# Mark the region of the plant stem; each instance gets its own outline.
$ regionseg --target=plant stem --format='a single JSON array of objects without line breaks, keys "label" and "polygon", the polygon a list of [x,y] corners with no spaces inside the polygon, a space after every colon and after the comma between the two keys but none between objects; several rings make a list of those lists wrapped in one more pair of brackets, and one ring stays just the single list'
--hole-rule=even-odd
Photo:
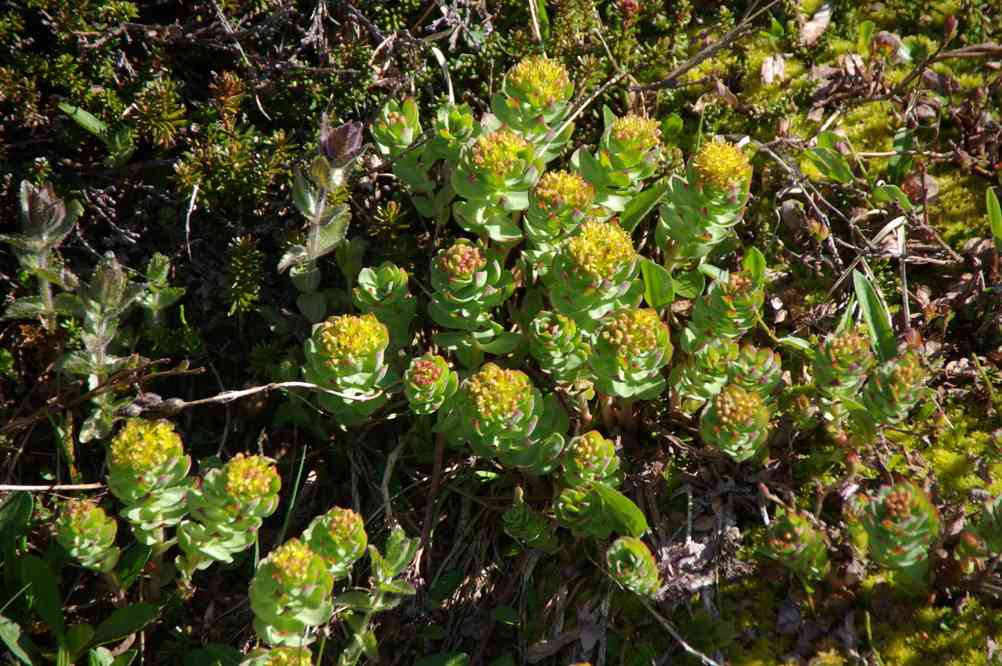
[{"label": "plant stem", "polygon": [[617,416],[620,427],[627,433],[631,435],[635,435],[637,428],[637,424],[634,406],[634,399],[620,398],[616,400],[618,404]]}]

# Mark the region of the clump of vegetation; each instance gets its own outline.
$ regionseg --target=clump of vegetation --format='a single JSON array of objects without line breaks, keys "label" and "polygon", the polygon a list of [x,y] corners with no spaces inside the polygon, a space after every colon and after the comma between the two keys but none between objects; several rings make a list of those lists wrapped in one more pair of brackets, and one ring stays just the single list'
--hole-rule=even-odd
[{"label": "clump of vegetation", "polygon": [[1002,14],[991,3],[649,2],[634,0],[491,0],[485,3],[247,1],[172,3],[30,1],[0,7],[0,195],[21,220],[2,231],[0,329],[0,597],[0,640],[10,663],[360,664],[569,663],[834,664],[989,663],[997,643],[1002,523],[999,399],[1002,353],[999,85],[986,61],[998,55]]}]

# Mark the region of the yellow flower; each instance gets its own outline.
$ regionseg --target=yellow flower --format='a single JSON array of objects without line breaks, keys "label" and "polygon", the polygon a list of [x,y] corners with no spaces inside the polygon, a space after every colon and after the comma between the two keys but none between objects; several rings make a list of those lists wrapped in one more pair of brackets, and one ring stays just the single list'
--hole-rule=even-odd
[{"label": "yellow flower", "polygon": [[741,187],[746,187],[751,177],[752,169],[748,156],[739,148],[733,144],[721,141],[708,141],[703,144],[694,159],[692,165],[703,184],[725,190],[729,190]]},{"label": "yellow flower", "polygon": [[343,315],[332,317],[322,324],[318,332],[318,345],[328,358],[328,365],[336,366],[348,359],[356,359],[365,357],[385,349],[389,342],[388,330],[373,313],[359,316],[351,315]]},{"label": "yellow flower", "polygon": [[280,478],[274,465],[264,457],[256,455],[246,456],[242,453],[239,453],[225,465],[226,483],[226,492],[235,499],[246,501],[262,498],[276,493],[280,486]]},{"label": "yellow flower", "polygon": [[743,425],[752,419],[764,409],[764,403],[758,394],[744,390],[739,386],[733,384],[724,388],[715,399],[715,405],[720,425],[724,427],[734,427]]},{"label": "yellow flower", "polygon": [[592,221],[582,224],[580,233],[569,240],[567,247],[570,256],[577,267],[597,279],[609,280],[616,276],[625,266],[637,258],[631,236],[616,223]]},{"label": "yellow flower", "polygon": [[617,141],[627,145],[630,149],[642,152],[648,151],[660,145],[660,130],[656,120],[631,114],[618,118],[614,123],[611,130],[612,137]]},{"label": "yellow flower", "polygon": [[481,170],[499,176],[507,176],[523,157],[523,153],[529,148],[528,142],[520,136],[508,128],[503,128],[491,133],[478,137],[472,148],[472,162]]},{"label": "yellow flower", "polygon": [[440,269],[455,278],[468,278],[486,265],[486,260],[478,247],[465,242],[456,242],[447,250],[438,258]]},{"label": "yellow flower", "polygon": [[626,358],[653,351],[658,347],[658,331],[667,328],[654,309],[622,309],[603,325],[600,334],[602,338],[618,350],[618,356]]},{"label": "yellow flower", "polygon": [[566,101],[570,96],[572,90],[568,73],[560,62],[543,56],[530,56],[523,59],[509,71],[507,81],[513,93],[521,102],[525,102],[536,108],[546,108],[555,103]]},{"label": "yellow flower", "polygon": [[531,393],[532,385],[527,375],[517,370],[506,370],[492,363],[487,363],[470,379],[466,391],[473,401],[479,416],[490,421],[512,416]]},{"label": "yellow flower", "polygon": [[319,556],[298,539],[291,539],[278,547],[268,558],[268,561],[274,569],[274,578],[281,586],[292,587],[302,587],[310,581],[310,567]]},{"label": "yellow flower", "polygon": [[110,464],[130,469],[138,473],[148,472],[179,458],[183,455],[183,446],[180,436],[174,431],[171,423],[165,420],[151,421],[137,418],[129,419],[112,441],[110,448]]},{"label": "yellow flower", "polygon": [[595,196],[595,188],[579,174],[561,170],[547,172],[541,177],[534,190],[535,197],[539,203],[539,207],[552,209],[566,207],[585,212],[590,206]]}]

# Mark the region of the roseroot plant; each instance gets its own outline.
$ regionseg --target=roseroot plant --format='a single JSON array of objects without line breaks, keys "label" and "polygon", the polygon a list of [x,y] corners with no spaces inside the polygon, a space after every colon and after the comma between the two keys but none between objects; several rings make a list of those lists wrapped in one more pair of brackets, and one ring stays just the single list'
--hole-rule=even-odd
[{"label": "roseroot plant", "polygon": [[240,453],[220,468],[210,469],[188,489],[187,501],[188,517],[179,524],[177,531],[178,544],[183,554],[178,556],[175,561],[182,589],[190,592],[191,578],[195,571],[206,569],[215,562],[232,562],[233,556],[254,544],[263,518],[271,515],[278,506],[281,479],[273,461],[260,455],[245,455]]},{"label": "roseroot plant", "polygon": [[324,514],[315,518],[303,533],[303,540],[312,550],[323,558],[327,564],[330,573],[335,580],[346,577],[354,563],[365,554],[368,543],[368,539],[361,516],[352,510],[339,507],[334,507]]},{"label": "roseroot plant", "polygon": [[521,487],[516,486],[512,506],[502,515],[503,527],[506,534],[527,548],[531,548],[553,553],[559,548],[559,540],[556,535],[553,524],[546,516],[530,507],[524,500],[524,493]]},{"label": "roseroot plant", "polygon": [[605,128],[599,143],[597,154],[593,156],[583,149],[577,150],[571,158],[572,164],[597,190],[596,203],[614,213],[624,211],[627,204],[643,185],[643,181],[654,174],[661,158],[661,133],[656,120],[632,114],[617,118],[608,107],[603,107]]},{"label": "roseroot plant", "polygon": [[683,363],[674,366],[670,376],[671,385],[680,398],[693,402],[695,407],[717,395],[730,379],[732,369],[740,353],[738,344],[726,338],[713,340],[701,346],[694,352],[688,355]]},{"label": "roseroot plant", "polygon": [[111,572],[117,564],[121,551],[115,544],[118,523],[93,501],[84,499],[74,500],[64,502],[55,523],[55,533],[56,539],[72,558],[84,568],[101,573]]},{"label": "roseroot plant", "polygon": [[828,336],[820,345],[815,355],[813,364],[815,384],[823,392],[831,396],[855,396],[865,382],[876,362],[867,333],[860,326],[846,331]]},{"label": "roseroot plant", "polygon": [[[744,270],[732,273],[724,273],[711,286],[707,292],[694,303],[692,318],[681,338],[683,350],[690,353],[712,340],[719,338],[735,339],[740,337],[756,324],[764,299],[764,272]],[[754,249],[750,254],[758,254],[757,260],[764,269],[764,258]]]},{"label": "roseroot plant", "polygon": [[656,310],[639,308],[628,308],[611,313],[604,318],[595,337],[592,356],[589,360],[593,380],[597,389],[605,395],[631,400],[647,400],[657,397],[665,390],[666,382],[661,370],[671,359],[673,348],[670,341],[668,326],[661,319]]},{"label": "roseroot plant", "polygon": [[569,138],[574,128],[570,125],[561,131],[561,126],[569,113],[574,86],[565,67],[557,60],[538,55],[524,58],[510,69],[501,85],[501,90],[491,99],[491,109],[498,118],[538,147],[545,161],[552,159]]},{"label": "roseroot plant", "polygon": [[629,536],[625,536],[617,539],[609,548],[606,554],[606,560],[609,571],[614,580],[626,589],[640,596],[650,598],[656,595],[661,586],[660,576],[654,557],[644,542],[637,538]]},{"label": "roseroot plant", "polygon": [[240,663],[240,666],[312,666],[312,653],[308,647],[278,647],[276,648],[259,648],[248,653]]},{"label": "roseroot plant", "polygon": [[444,358],[430,352],[418,358],[413,358],[403,378],[404,394],[413,413],[419,415],[426,415],[435,413],[458,391],[459,381],[457,373],[451,369]]},{"label": "roseroot plant", "polygon": [[643,512],[628,498],[606,481],[593,481],[587,484],[564,487],[555,498],[553,505],[554,515],[560,525],[568,529],[577,537],[589,537],[597,539],[605,539],[614,532],[637,537],[642,536],[648,528]]},{"label": "roseroot plant", "polygon": [[526,374],[518,370],[505,369],[493,363],[487,363],[476,373],[463,382],[448,414],[442,417],[435,428],[456,444],[468,442],[475,454],[488,458],[496,458],[506,466],[517,467],[535,474],[545,474],[555,467],[565,443],[564,436],[569,424],[567,415],[554,395],[550,395],[545,399]]},{"label": "roseroot plant", "polygon": [[545,172],[530,192],[529,205],[525,212],[523,224],[528,247],[523,254],[538,275],[545,275],[562,241],[575,231],[585,220],[591,210],[596,195],[595,188],[576,172],[558,170]]},{"label": "roseroot plant", "polygon": [[311,630],[327,622],[333,610],[331,595],[334,581],[327,562],[299,539],[291,539],[277,548],[260,562],[250,585],[249,598],[254,617],[253,626],[259,638],[269,646],[303,647],[312,643],[314,639]]},{"label": "roseroot plant", "polygon": [[730,368],[730,381],[734,384],[759,395],[767,402],[771,401],[783,383],[782,374],[782,361],[778,353],[771,349],[761,348],[747,344],[742,345]]},{"label": "roseroot plant", "polygon": [[810,517],[799,511],[785,509],[776,514],[769,526],[763,543],[759,551],[762,556],[778,562],[797,576],[808,591],[812,590],[815,583],[821,580],[828,574],[830,567],[825,536],[813,523]]},{"label": "roseroot plant", "polygon": [[539,365],[540,369],[551,376],[555,382],[562,384],[572,384],[587,372],[587,362],[592,350],[586,338],[572,318],[543,309],[530,322],[527,332],[528,349],[531,356]]},{"label": "roseroot plant", "polygon": [[362,313],[374,315],[389,328],[390,340],[390,349],[398,349],[410,343],[410,325],[416,314],[417,302],[408,289],[408,272],[390,262],[384,262],[377,268],[363,268],[358,275],[357,285],[352,292],[352,302]]},{"label": "roseroot plant", "polygon": [[690,163],[685,177],[673,176],[670,180],[656,231],[656,242],[666,255],[666,264],[670,267],[703,259],[725,238],[742,218],[749,196],[752,167],[746,154],[735,145],[722,141],[705,141]]},{"label": "roseroot plant", "polygon": [[511,243],[522,239],[522,231],[510,213],[527,209],[529,202],[529,190],[536,182],[543,170],[543,161],[537,156],[535,146],[509,127],[502,126],[477,137],[461,151],[460,158],[452,174],[451,184],[456,193],[464,199],[453,203],[454,218],[463,229],[483,239],[503,243]]},{"label": "roseroot plant", "polygon": [[764,454],[770,426],[770,411],[768,405],[757,392],[747,390],[736,384],[729,384],[716,395],[706,406],[700,417],[699,429],[700,435],[704,442],[719,449],[735,461],[740,463],[757,457]]},{"label": "roseroot plant", "polygon": [[584,486],[594,482],[602,482],[614,486],[618,485],[617,473],[621,464],[613,442],[605,438],[597,431],[592,430],[570,440],[562,456],[562,481],[569,487]]},{"label": "roseroot plant", "polygon": [[153,547],[155,552],[164,550],[166,541],[165,530],[178,524],[187,512],[186,497],[189,486],[187,477],[191,464],[190,457],[185,454],[181,438],[167,420],[151,421],[134,418],[129,419],[113,439],[108,449],[108,468],[107,481],[110,492],[126,506],[119,514],[131,523],[134,535],[139,542]]},{"label": "roseroot plant", "polygon": [[637,278],[639,270],[639,258],[629,234],[615,221],[605,222],[592,220],[584,222],[575,234],[562,243],[551,268],[545,275],[544,279],[553,310],[572,318],[584,331],[593,332],[605,315],[616,309],[639,306],[643,294],[643,285]]},{"label": "roseroot plant", "polygon": [[304,374],[306,379],[334,393],[319,393],[316,399],[318,404],[333,415],[343,425],[352,425],[360,422],[386,403],[389,389],[397,380],[384,356],[389,343],[389,330],[374,314],[335,316],[313,327],[312,335],[304,344],[306,364]]},{"label": "roseroot plant", "polygon": [[863,389],[862,401],[867,413],[877,424],[890,425],[902,422],[923,397],[925,389],[925,382],[928,374],[916,352],[907,352],[878,366],[871,375]]},{"label": "roseroot plant", "polygon": [[503,353],[511,351],[517,344],[521,336],[507,331],[493,319],[492,312],[511,296],[515,289],[514,278],[497,257],[486,255],[481,247],[463,239],[458,239],[450,247],[439,252],[432,261],[431,280],[433,291],[428,307],[428,314],[435,323],[449,330],[439,332],[435,337],[436,343],[455,352],[461,363],[468,367],[475,367],[482,363],[484,352]]},{"label": "roseroot plant", "polygon": [[878,565],[895,571],[898,581],[906,590],[917,591],[924,589],[928,583],[930,549],[939,537],[940,522],[938,511],[926,493],[911,483],[903,482],[892,485],[882,486],[874,496],[859,495],[855,499],[853,509],[855,522],[866,532],[869,558]]}]

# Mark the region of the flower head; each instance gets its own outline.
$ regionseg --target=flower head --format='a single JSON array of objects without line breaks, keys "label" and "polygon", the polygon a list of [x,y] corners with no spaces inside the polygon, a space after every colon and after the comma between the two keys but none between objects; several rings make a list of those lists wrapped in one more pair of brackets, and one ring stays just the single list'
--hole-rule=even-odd
[{"label": "flower head", "polygon": [[290,647],[280,647],[269,650],[266,656],[267,660],[265,663],[268,666],[311,666],[312,662],[310,651],[304,648]]},{"label": "flower head", "polygon": [[454,279],[468,279],[475,273],[485,267],[487,262],[479,248],[466,242],[458,241],[437,257],[440,269]]},{"label": "flower head", "polygon": [[658,349],[658,332],[667,328],[658,315],[656,310],[636,308],[621,310],[605,322],[600,332],[601,338],[618,349],[620,356],[635,356]]},{"label": "flower head", "polygon": [[330,537],[336,542],[347,540],[352,538],[362,530],[364,534],[364,523],[362,517],[357,513],[350,509],[339,507],[335,507],[326,513],[326,524]]},{"label": "flower head", "polygon": [[474,375],[469,380],[466,390],[473,402],[480,417],[490,421],[512,417],[531,393],[533,387],[527,375],[520,371],[503,369],[492,363],[487,363]]},{"label": "flower head", "polygon": [[566,207],[581,211],[587,211],[595,197],[595,188],[578,173],[559,170],[545,172],[536,185],[533,193],[540,209],[555,209]]},{"label": "flower head", "polygon": [[330,318],[320,326],[316,335],[318,346],[328,358],[327,363],[334,367],[349,359],[365,357],[384,349],[389,344],[389,335],[387,327],[373,314],[365,314],[360,316],[350,315],[341,315]]},{"label": "flower head", "polygon": [[606,439],[597,431],[593,430],[573,439],[569,446],[568,453],[580,467],[591,468],[596,466],[611,457],[615,457],[615,451],[613,443]]},{"label": "flower head", "polygon": [[278,547],[267,559],[274,569],[273,575],[277,583],[282,587],[301,587],[307,584],[311,579],[311,566],[318,557],[308,546],[298,539],[291,539]]},{"label": "flower head", "polygon": [[559,61],[542,56],[530,56],[523,59],[510,70],[506,81],[513,96],[535,108],[546,108],[560,102],[566,101],[570,96],[572,88],[568,72]]},{"label": "flower head", "polygon": [[593,221],[584,223],[580,229],[580,233],[569,240],[567,248],[570,256],[576,266],[594,278],[602,280],[611,280],[627,265],[637,257],[630,235],[616,223]]},{"label": "flower head", "polygon": [[103,525],[108,522],[107,513],[94,502],[86,499],[70,499],[64,504],[58,521],[61,528],[76,536],[86,535],[95,526]]},{"label": "flower head", "polygon": [[443,367],[431,359],[421,358],[415,360],[408,371],[407,377],[407,381],[417,386],[423,387],[428,386],[436,382],[441,376],[443,372]]},{"label": "flower head", "polygon": [[275,465],[268,459],[258,455],[245,456],[242,452],[238,454],[225,465],[226,484],[226,492],[232,497],[239,500],[248,501],[274,495],[279,490],[281,482]]},{"label": "flower head", "polygon": [[765,407],[761,397],[756,393],[747,391],[736,384],[731,384],[724,388],[715,399],[715,404],[718,422],[724,429],[743,426],[757,417]]},{"label": "flower head", "polygon": [[745,186],[751,177],[752,168],[748,156],[739,148],[733,144],[721,141],[708,141],[703,144],[694,159],[692,165],[704,185],[709,185],[722,190],[730,190]]},{"label": "flower head", "polygon": [[657,147],[660,143],[660,130],[656,120],[631,114],[616,119],[611,128],[611,135],[617,141],[636,151],[645,152]]},{"label": "flower head", "polygon": [[529,143],[518,134],[507,128],[503,128],[494,132],[478,137],[472,148],[472,161],[475,166],[484,171],[499,176],[507,176],[524,156],[525,151],[530,148]]},{"label": "flower head", "polygon": [[183,446],[180,436],[175,432],[171,423],[165,420],[151,421],[137,418],[129,419],[112,441],[110,448],[110,460],[113,465],[132,470],[137,473],[148,472],[179,458],[183,455]]}]

